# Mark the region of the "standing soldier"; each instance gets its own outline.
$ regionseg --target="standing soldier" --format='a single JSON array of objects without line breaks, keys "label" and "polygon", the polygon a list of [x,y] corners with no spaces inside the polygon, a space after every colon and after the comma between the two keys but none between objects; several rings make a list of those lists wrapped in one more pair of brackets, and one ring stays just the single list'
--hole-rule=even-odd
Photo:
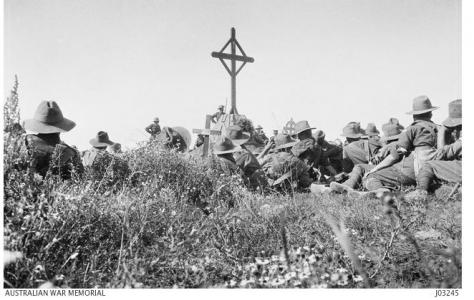
[{"label": "standing soldier", "polygon": [[219,105],[217,108],[218,111],[212,115],[211,116],[211,120],[213,123],[217,123],[217,122],[220,118],[221,116],[225,114],[224,110],[224,106],[223,105]]},{"label": "standing soldier", "polygon": [[73,148],[61,141],[60,136],[60,132],[68,132],[77,125],[72,121],[64,117],[58,105],[55,101],[42,101],[39,105],[32,119],[25,120],[23,126],[25,129],[37,133],[35,134],[27,134],[24,138],[24,144],[21,151],[22,155],[26,155],[28,162],[28,168],[44,177],[49,170],[53,174],[58,174],[64,179],[70,179],[74,171],[80,174],[83,172],[83,166],[80,159],[79,153]]},{"label": "standing soldier", "polygon": [[151,124],[145,128],[145,131],[151,135],[151,139],[155,139],[161,132],[161,128],[159,124],[159,118],[157,117],[155,117],[152,124]]}]

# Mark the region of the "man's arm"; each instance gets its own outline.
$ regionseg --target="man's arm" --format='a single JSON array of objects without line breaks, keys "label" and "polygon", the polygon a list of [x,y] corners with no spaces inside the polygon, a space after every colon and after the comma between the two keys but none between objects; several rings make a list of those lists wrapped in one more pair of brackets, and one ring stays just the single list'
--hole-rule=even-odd
[{"label": "man's arm", "polygon": [[146,132],[151,134],[152,132],[151,133],[152,125],[150,125],[146,127],[145,130]]}]

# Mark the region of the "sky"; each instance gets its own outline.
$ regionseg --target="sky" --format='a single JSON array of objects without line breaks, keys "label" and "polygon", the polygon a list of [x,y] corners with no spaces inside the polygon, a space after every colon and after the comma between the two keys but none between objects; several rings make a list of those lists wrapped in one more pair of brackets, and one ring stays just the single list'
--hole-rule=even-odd
[{"label": "sky", "polygon": [[182,126],[190,129],[204,127],[206,114],[215,112],[219,104],[230,106],[230,78],[218,59],[212,58],[210,53],[221,49],[230,36],[230,28],[235,26],[238,40],[247,54],[255,58],[255,62],[244,67],[237,77],[237,107],[239,112],[262,126],[269,136],[273,129],[281,129],[289,119],[309,121],[310,125],[326,132],[327,140],[338,138],[348,121],[360,121],[363,127],[371,121],[380,128],[391,117],[397,117],[403,125],[409,126],[412,98],[426,94],[439,109],[434,112],[434,121],[440,123],[448,116],[448,102],[461,98],[461,0],[291,0],[188,1],[128,0],[34,0],[4,0],[4,97],[8,96],[16,73],[19,78],[19,94],[22,119],[30,119],[41,100],[55,100],[60,106],[64,115],[78,124],[73,130],[61,135],[64,141],[82,150],[90,147],[88,142],[100,130],[107,131],[112,140],[129,147],[148,138],[144,128],[158,115],[162,126]]}]

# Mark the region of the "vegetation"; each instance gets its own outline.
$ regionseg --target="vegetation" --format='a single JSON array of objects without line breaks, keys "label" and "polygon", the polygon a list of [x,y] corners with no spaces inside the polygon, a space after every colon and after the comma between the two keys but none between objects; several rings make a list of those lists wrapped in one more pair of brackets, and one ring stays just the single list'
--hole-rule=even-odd
[{"label": "vegetation", "polygon": [[84,176],[64,181],[50,174],[44,178],[17,168],[18,151],[6,145],[4,152],[4,250],[23,253],[4,268],[5,287],[26,288],[55,285],[62,287],[136,287],[317,287],[321,288],[356,287],[461,288],[461,194],[447,200],[448,188],[444,187],[426,201],[408,202],[400,193],[374,198],[352,199],[345,195],[321,194],[268,195],[253,194],[245,189],[240,178],[220,176],[212,159],[204,160],[164,149],[155,141],[123,154],[122,159],[128,162],[131,170],[123,180],[110,180],[108,172],[101,179],[89,169]]}]

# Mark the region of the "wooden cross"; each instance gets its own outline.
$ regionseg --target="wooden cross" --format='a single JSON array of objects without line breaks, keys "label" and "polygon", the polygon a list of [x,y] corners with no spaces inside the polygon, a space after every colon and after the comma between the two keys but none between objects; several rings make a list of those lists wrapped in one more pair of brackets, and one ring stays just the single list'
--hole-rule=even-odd
[{"label": "wooden cross", "polygon": [[292,118],[286,124],[283,128],[283,131],[282,131],[284,134],[293,135],[295,134],[295,126],[296,124]]},{"label": "wooden cross", "polygon": [[[235,34],[235,28],[231,27],[231,37],[224,46],[219,52],[212,52],[211,56],[219,59],[231,77],[231,108],[229,114],[238,114],[236,106],[236,77],[246,63],[254,63],[254,58],[246,56],[244,51],[236,39]],[[236,61],[240,61],[244,63],[236,70]],[[230,45],[231,53],[226,53],[222,52]],[[229,67],[224,61],[224,59],[231,60],[231,67]],[[242,54],[240,55],[236,55],[236,46]]]},{"label": "wooden cross", "polygon": [[193,129],[193,133],[200,134],[204,136],[204,143],[202,147],[203,147],[202,156],[205,157],[208,155],[209,150],[210,140],[209,139],[210,135],[221,135],[221,131],[217,130],[212,130],[210,129],[211,121],[211,115],[206,115],[205,129]]}]

